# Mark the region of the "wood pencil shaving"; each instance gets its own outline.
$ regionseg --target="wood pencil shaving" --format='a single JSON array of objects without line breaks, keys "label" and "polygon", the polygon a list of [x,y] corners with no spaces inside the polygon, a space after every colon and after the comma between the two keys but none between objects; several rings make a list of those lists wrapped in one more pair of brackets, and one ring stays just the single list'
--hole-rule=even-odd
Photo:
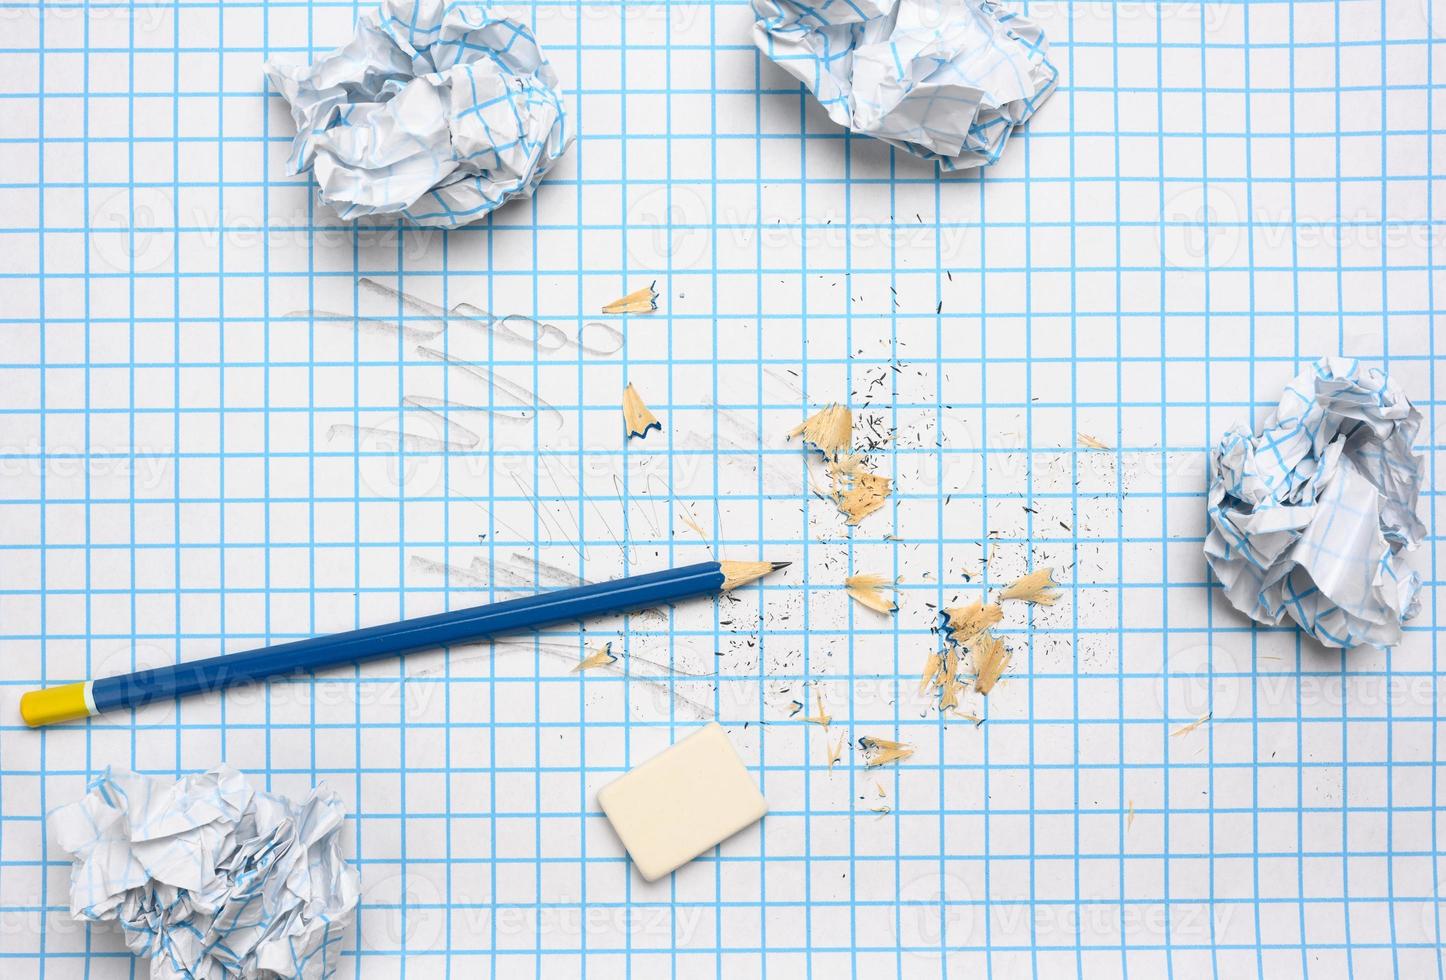
[{"label": "wood pencil shaving", "polygon": [[997,604],[985,604],[979,600],[967,605],[944,608],[943,613],[947,620],[946,624],[952,640],[957,644],[965,645],[979,634],[1002,620],[1003,615],[1001,607]]},{"label": "wood pencil shaving", "polygon": [[[800,719],[805,722],[818,724],[827,730],[831,721],[831,716],[826,711],[823,704],[822,695],[820,691],[815,690],[817,705],[817,714],[813,716],[807,716]],[[800,704],[800,711],[802,707]]]},{"label": "wood pencil shaving", "polygon": [[1200,718],[1170,733],[1172,737],[1188,734],[1199,728],[1207,722],[1211,720],[1213,712],[1201,716]]},{"label": "wood pencil shaving", "polygon": [[964,684],[957,679],[960,655],[956,649],[947,649],[938,653],[931,654],[926,662],[919,689],[920,695],[933,688],[939,692],[939,712],[953,711],[958,715],[961,696],[964,691]]},{"label": "wood pencil shaving", "polygon": [[830,459],[826,464],[826,469],[830,477],[835,483],[845,480],[851,480],[862,473],[865,459],[860,453],[850,453]]},{"label": "wood pencil shaving", "polygon": [[611,645],[610,641],[602,648],[593,652],[592,654],[580,661],[573,667],[571,672],[578,672],[610,665],[617,661],[617,656],[611,653]]},{"label": "wood pencil shaving", "polygon": [[826,470],[831,485],[826,494],[818,488],[813,488],[816,494],[829,497],[844,516],[849,526],[857,526],[867,516],[881,509],[892,491],[891,479],[868,471],[865,467],[866,456],[852,451],[853,414],[848,407],[835,403],[821,410],[790,430],[788,439],[801,436],[804,443],[822,453],[826,460]]},{"label": "wood pencil shaving", "polygon": [[609,303],[602,308],[602,312],[608,314],[633,313],[648,313],[657,311],[657,300],[656,281],[648,286],[634,291],[621,298]]},{"label": "wood pencil shaving", "polygon": [[1040,605],[1052,605],[1059,599],[1059,592],[1053,591],[1057,586],[1052,577],[1052,568],[1044,567],[1021,577],[1005,589],[1000,595],[1001,600],[1018,600]]},{"label": "wood pencil shaving", "polygon": [[844,748],[847,740],[845,734],[840,734],[836,742],[830,744],[826,742],[828,753],[827,764],[829,771],[832,771],[834,765],[841,760]]},{"label": "wood pencil shaving", "polygon": [[1083,446],[1091,449],[1102,450],[1110,450],[1112,447],[1104,443],[1091,435],[1081,432],[1078,436],[1079,443]]},{"label": "wood pencil shaving", "polygon": [[846,590],[849,596],[863,606],[884,614],[891,614],[896,608],[894,601],[885,594],[885,589],[893,589],[893,583],[879,575],[867,573],[861,573],[848,577],[845,581]]},{"label": "wood pencil shaving", "polygon": [[964,689],[964,684],[951,677],[941,685],[939,709],[941,713],[952,711],[958,714],[959,710],[960,697]]},{"label": "wood pencil shaving", "polygon": [[684,506],[683,511],[679,516],[684,525],[695,533],[706,543],[709,539],[708,535],[697,521],[693,517],[690,511]]},{"label": "wood pencil shaving", "polygon": [[934,652],[930,654],[926,660],[919,684],[918,694],[922,695],[935,685],[936,679],[942,664],[943,653]]},{"label": "wood pencil shaving", "polygon": [[863,518],[882,508],[891,491],[891,482],[889,478],[866,472],[861,472],[851,478],[851,486],[841,492],[836,481],[834,495],[835,504],[846,517],[848,526],[857,526]]},{"label": "wood pencil shaving", "polygon": [[988,695],[1009,663],[1012,655],[1004,643],[989,630],[984,630],[971,643],[972,663],[975,675],[974,688],[984,695]]},{"label": "wood pencil shaving", "polygon": [[662,429],[661,423],[645,404],[633,385],[629,383],[625,388],[622,399],[622,407],[627,438],[644,437],[653,428]]},{"label": "wood pencil shaving", "polygon": [[834,403],[805,420],[787,434],[790,439],[801,435],[805,444],[813,446],[827,456],[834,458],[850,446],[852,434],[852,411],[847,407]]},{"label": "wood pencil shaving", "polygon": [[864,753],[866,768],[874,768],[906,759],[914,753],[914,747],[908,744],[867,736],[859,738],[859,744]]}]

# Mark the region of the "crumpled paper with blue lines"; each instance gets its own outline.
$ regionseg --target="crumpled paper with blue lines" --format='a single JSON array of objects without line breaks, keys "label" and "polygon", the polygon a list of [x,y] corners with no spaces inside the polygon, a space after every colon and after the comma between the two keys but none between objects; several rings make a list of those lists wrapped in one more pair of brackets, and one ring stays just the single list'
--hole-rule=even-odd
[{"label": "crumpled paper with blue lines", "polygon": [[290,105],[297,131],[287,169],[290,175],[313,171],[324,201],[346,220],[372,215],[401,215],[420,225],[453,228],[480,219],[513,197],[529,195],[572,141],[555,72],[526,24],[480,4],[422,0],[386,0],[378,10],[360,16],[351,42],[304,68],[268,62],[264,67],[273,85]]},{"label": "crumpled paper with blue lines", "polygon": [[999,158],[1014,127],[1023,124],[1053,92],[1059,74],[1046,57],[1048,45],[1042,30],[1034,23],[987,0],[828,0],[812,6],[790,0],[753,0],[755,44],[812,92],[834,122],[856,132],[872,136],[951,171],[992,164]]},{"label": "crumpled paper with blue lines", "polygon": [[120,922],[126,943],[135,955],[150,958],[150,977],[205,980],[265,976],[323,978],[332,974],[340,961],[342,936],[354,914],[359,896],[359,874],[343,859],[340,838],[345,812],[337,796],[322,785],[300,804],[251,788],[243,774],[225,764],[174,782],[108,769],[79,801],[57,808],[49,815],[60,846],[72,855],[71,912],[78,919]]},{"label": "crumpled paper with blue lines", "polygon": [[1401,554],[1417,546],[1426,532],[1415,510],[1422,482],[1422,461],[1411,449],[1422,419],[1398,385],[1377,369],[1366,369],[1353,359],[1326,357],[1292,381],[1258,435],[1234,425],[1212,452],[1205,554],[1232,605],[1258,622],[1276,626],[1288,617],[1326,646],[1345,648],[1366,644],[1388,647],[1401,641],[1401,624],[1417,613],[1422,582]]}]

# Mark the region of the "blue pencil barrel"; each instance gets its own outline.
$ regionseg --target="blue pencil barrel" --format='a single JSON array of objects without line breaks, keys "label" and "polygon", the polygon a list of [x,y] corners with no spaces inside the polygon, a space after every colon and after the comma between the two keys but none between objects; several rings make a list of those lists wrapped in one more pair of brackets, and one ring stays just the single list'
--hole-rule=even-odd
[{"label": "blue pencil barrel", "polygon": [[221,689],[268,678],[359,663],[376,658],[486,638],[650,606],[718,592],[725,580],[718,562],[709,562],[612,581],[571,588],[332,635],[319,636],[254,650],[150,669],[132,674],[95,679],[92,691],[95,712],[143,705],[159,700]]}]

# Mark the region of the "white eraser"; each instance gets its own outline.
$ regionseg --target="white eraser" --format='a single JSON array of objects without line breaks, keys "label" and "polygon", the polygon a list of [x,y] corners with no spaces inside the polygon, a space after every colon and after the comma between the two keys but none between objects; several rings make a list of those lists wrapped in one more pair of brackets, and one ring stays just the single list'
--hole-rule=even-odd
[{"label": "white eraser", "polygon": [[644,879],[651,882],[671,872],[764,816],[768,806],[723,729],[715,723],[710,723],[598,790],[597,801]]}]

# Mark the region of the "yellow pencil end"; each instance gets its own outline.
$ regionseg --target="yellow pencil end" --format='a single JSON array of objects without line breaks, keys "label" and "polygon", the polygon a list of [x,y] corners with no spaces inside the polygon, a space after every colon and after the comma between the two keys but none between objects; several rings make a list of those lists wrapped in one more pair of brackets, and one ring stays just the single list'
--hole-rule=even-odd
[{"label": "yellow pencil end", "polygon": [[87,696],[87,682],[77,682],[25,693],[20,699],[20,712],[25,723],[32,728],[88,717],[92,713]]}]

